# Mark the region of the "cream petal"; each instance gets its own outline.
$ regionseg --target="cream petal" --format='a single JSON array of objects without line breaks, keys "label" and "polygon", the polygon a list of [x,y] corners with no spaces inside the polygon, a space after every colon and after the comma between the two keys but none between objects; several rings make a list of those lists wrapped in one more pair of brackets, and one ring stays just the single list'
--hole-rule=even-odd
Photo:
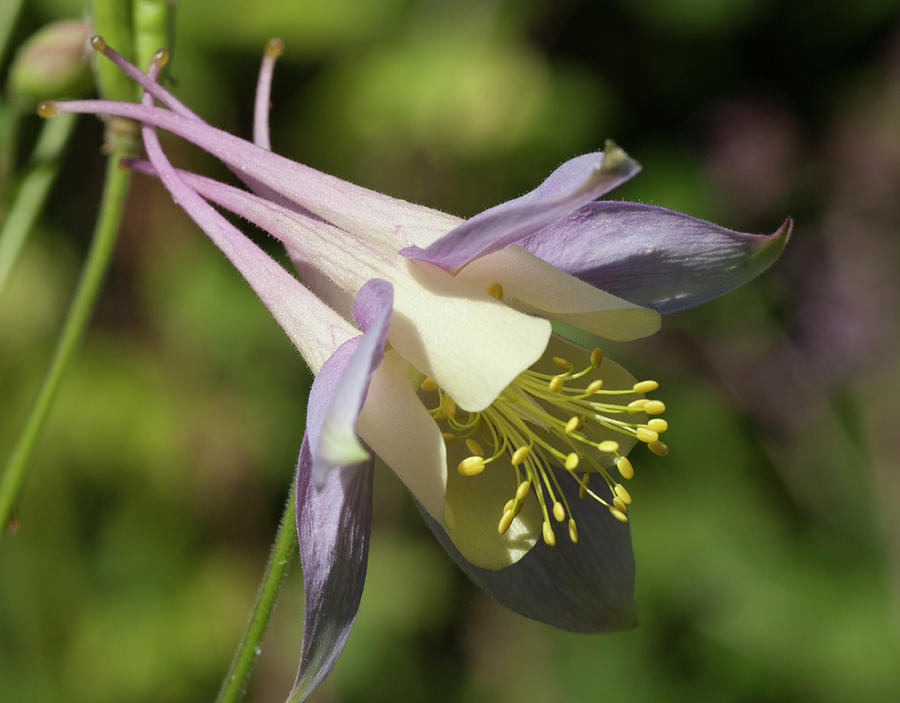
[{"label": "cream petal", "polygon": [[611,340],[626,341],[648,336],[659,330],[660,318],[658,313],[607,293],[586,283],[543,261],[517,245],[512,245],[472,261],[457,274],[458,278],[478,287],[485,287],[497,281],[503,286],[504,302],[518,310],[559,320],[574,327]]},{"label": "cream petal", "polygon": [[357,432],[366,443],[397,475],[427,512],[438,521],[443,522],[444,500],[447,471],[445,446],[439,428],[416,394],[409,372],[415,373],[396,351],[385,351],[383,361],[371,378],[367,398],[356,425]]},{"label": "cream petal", "polygon": [[514,471],[507,456],[491,462],[481,474],[468,477],[460,475],[456,467],[469,453],[464,443],[458,439],[448,445],[448,464],[446,495],[442,524],[457,549],[469,562],[481,568],[498,570],[514,564],[529,551],[540,537],[542,517],[537,501],[530,497],[526,498],[522,511],[513,521],[505,534],[498,534],[498,526],[505,503],[514,496],[517,487]]}]

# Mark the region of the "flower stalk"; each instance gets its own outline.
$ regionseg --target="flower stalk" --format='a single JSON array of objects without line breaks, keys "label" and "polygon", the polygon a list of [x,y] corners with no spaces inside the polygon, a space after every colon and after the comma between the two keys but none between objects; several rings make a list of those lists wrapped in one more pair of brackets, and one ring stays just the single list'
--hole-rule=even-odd
[{"label": "flower stalk", "polygon": [[224,678],[215,703],[234,703],[240,700],[245,690],[255,664],[261,652],[261,643],[267,630],[281,587],[297,549],[297,536],[294,522],[295,502],[295,493],[292,485],[271,550],[270,558],[265,571],[243,636],[236,650],[230,667]]}]

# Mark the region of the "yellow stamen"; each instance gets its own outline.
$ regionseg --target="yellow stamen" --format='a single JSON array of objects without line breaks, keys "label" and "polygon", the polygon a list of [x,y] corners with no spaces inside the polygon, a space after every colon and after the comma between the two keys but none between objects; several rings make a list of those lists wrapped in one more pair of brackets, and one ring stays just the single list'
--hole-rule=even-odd
[{"label": "yellow stamen", "polygon": [[565,518],[565,511],[562,504],[558,501],[553,504],[553,515],[557,522],[562,522]]},{"label": "yellow stamen", "polygon": [[570,541],[574,544],[578,544],[578,535],[575,520],[571,517],[568,522],[568,530]]},{"label": "yellow stamen", "polygon": [[663,413],[666,409],[664,402],[657,400],[649,400],[644,404],[643,409],[644,412],[654,415]]},{"label": "yellow stamen", "polygon": [[498,533],[502,535],[506,533],[515,517],[515,513],[511,510],[505,510],[499,522],[498,527]]},{"label": "yellow stamen", "polygon": [[636,429],[636,437],[639,441],[647,443],[657,441],[659,436],[658,433],[646,427],[641,426]]},{"label": "yellow stamen", "polygon": [[587,493],[587,489],[589,481],[589,475],[586,471],[582,477],[579,483],[579,499],[583,499]]},{"label": "yellow stamen", "polygon": [[571,471],[577,468],[580,462],[580,459],[577,453],[571,452],[573,453],[568,454],[565,460],[565,464],[564,465],[567,470]]},{"label": "yellow stamen", "polygon": [[623,500],[625,504],[631,504],[632,499],[629,493],[625,487],[622,484],[618,483],[614,485],[614,491],[616,495]]},{"label": "yellow stamen", "polygon": [[579,429],[581,423],[580,418],[576,416],[572,416],[565,425],[564,432],[569,435]]},{"label": "yellow stamen", "polygon": [[552,359],[553,363],[559,368],[565,371],[571,370],[573,367],[571,363],[563,357],[554,356]]},{"label": "yellow stamen", "polygon": [[664,442],[657,440],[658,441],[653,441],[648,444],[650,451],[659,456],[667,456],[669,453],[669,447]]},{"label": "yellow stamen", "polygon": [[520,502],[529,494],[531,486],[531,480],[525,480],[520,483],[517,488],[516,495],[516,500]]},{"label": "yellow stamen", "polygon": [[624,513],[627,513],[627,506],[623,499],[617,496],[613,499],[613,503],[614,507]]},{"label": "yellow stamen", "polygon": [[550,546],[555,546],[556,542],[556,538],[549,521],[544,521],[542,530],[543,534],[543,538],[546,544]]},{"label": "yellow stamen", "polygon": [[628,518],[626,514],[620,510],[612,506],[609,510],[612,516],[621,522],[628,522]]},{"label": "yellow stamen", "polygon": [[479,442],[468,437],[465,441],[466,446],[472,455],[479,457],[484,457],[485,453],[484,449]]},{"label": "yellow stamen", "polygon": [[511,456],[511,464],[514,466],[518,466],[528,457],[530,450],[528,446],[519,446]]},{"label": "yellow stamen", "polygon": [[421,390],[426,391],[435,391],[439,389],[439,387],[435,381],[429,377],[425,377],[420,385]]},{"label": "yellow stamen", "polygon": [[488,286],[486,290],[487,294],[500,301],[504,300],[503,299],[503,287],[499,282],[495,282]]},{"label": "yellow stamen", "polygon": [[629,458],[622,456],[616,460],[616,466],[621,476],[626,479],[631,479],[634,475],[634,470]]},{"label": "yellow stamen", "polygon": [[599,348],[595,348],[591,351],[590,358],[590,365],[595,368],[601,366],[603,359],[603,351]]},{"label": "yellow stamen", "polygon": [[551,393],[559,393],[563,387],[564,383],[563,379],[559,376],[555,376],[548,382],[548,388]]},{"label": "yellow stamen", "polygon": [[90,45],[94,50],[98,51],[102,51],[107,48],[107,44],[101,35],[93,35],[89,41]]},{"label": "yellow stamen", "polygon": [[602,379],[597,379],[588,384],[585,393],[588,395],[592,395],[596,393],[602,389],[603,383]]},{"label": "yellow stamen", "polygon": [[458,471],[461,475],[469,477],[477,475],[484,471],[485,467],[485,461],[483,457],[477,456],[471,456],[458,463]]},{"label": "yellow stamen", "polygon": [[618,452],[619,446],[618,442],[611,440],[606,440],[599,443],[598,450],[605,453],[613,453]]},{"label": "yellow stamen", "polygon": [[664,433],[668,429],[668,425],[667,421],[661,418],[654,418],[649,420],[646,424],[649,428],[655,431],[660,434]]},{"label": "yellow stamen", "polygon": [[654,380],[645,380],[635,383],[633,386],[633,391],[637,393],[647,393],[655,391],[659,388],[659,384]]}]

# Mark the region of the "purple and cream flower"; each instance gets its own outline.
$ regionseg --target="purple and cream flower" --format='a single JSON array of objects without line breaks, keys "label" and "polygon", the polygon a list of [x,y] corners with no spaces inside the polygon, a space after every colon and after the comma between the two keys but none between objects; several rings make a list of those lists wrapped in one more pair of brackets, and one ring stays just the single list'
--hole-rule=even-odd
[{"label": "purple and cream flower", "polygon": [[[65,112],[129,118],[140,123],[148,160],[129,163],[132,168],[156,177],[250,283],[315,373],[297,473],[297,523],[306,598],[304,632],[296,697],[306,697],[334,667],[358,608],[365,576],[370,528],[374,453],[402,479],[442,545],[473,580],[507,606],[527,616],[572,631],[605,631],[634,626],[634,565],[627,522],[631,496],[622,483],[635,473],[627,454],[640,441],[661,456],[669,451],[659,437],[667,428],[662,401],[645,397],[659,387],[655,380],[638,381],[619,365],[554,333],[573,328],[594,337],[626,342],[655,333],[662,313],[693,306],[749,281],[775,261],[790,235],[790,219],[772,236],[742,234],[660,207],[597,199],[638,172],[640,166],[615,145],[566,161],[531,192],[465,220],[368,190],[271,153],[267,125],[270,82],[281,42],[269,43],[259,76],[252,144],[208,125],[155,81],[168,55],[159,51],[145,75],[95,37],[91,43],[146,89],[141,105],[97,100],[42,103],[42,116]],[[176,134],[223,160],[250,191],[173,168],[159,145],[156,128]],[[230,224],[212,205],[244,217],[282,241],[301,273],[305,286]]]}]

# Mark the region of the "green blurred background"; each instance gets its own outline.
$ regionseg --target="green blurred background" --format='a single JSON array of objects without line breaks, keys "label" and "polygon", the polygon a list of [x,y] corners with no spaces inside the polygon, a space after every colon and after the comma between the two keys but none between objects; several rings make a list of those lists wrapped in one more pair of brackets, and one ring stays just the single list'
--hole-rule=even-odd
[{"label": "green blurred background", "polygon": [[[313,700],[328,701],[888,701],[900,700],[900,411],[900,336],[900,3],[895,0],[780,2],[776,0],[465,0],[334,0],[320,2],[182,0],[178,5],[169,84],[182,99],[217,126],[249,136],[254,82],[263,46],[274,35],[286,41],[273,88],[272,142],[276,151],[369,187],[466,216],[531,188],[561,161],[614,138],[645,166],[642,175],[613,195],[675,208],[745,231],[773,231],[788,213],[797,219],[794,239],[775,268],[750,286],[696,310],[666,317],[661,335],[608,351],[640,377],[657,377],[669,407],[668,458],[637,451],[632,521],[641,625],[628,633],[591,636],[566,634],[509,613],[469,583],[437,546],[400,485],[386,470],[379,471],[369,575],[360,614],[341,661]],[[83,348],[68,373],[35,456],[14,536],[0,541],[0,701],[205,701],[213,698],[244,625],[294,469],[310,378],[289,342],[245,284],[155,182],[136,177],[111,271]],[[9,452],[36,392],[90,237],[103,171],[101,124],[82,119],[51,201],[0,300],[0,455]],[[301,636],[302,587],[295,565],[274,616],[247,700],[282,701],[293,680]],[[29,0],[13,34],[13,46],[50,20],[84,15],[83,0]],[[179,164],[228,179],[221,165],[170,138],[169,155]],[[22,126],[18,153],[3,157],[15,166],[39,126],[31,117]],[[6,209],[16,180],[12,170],[3,174]],[[277,256],[279,249],[257,232],[252,235]]]}]

